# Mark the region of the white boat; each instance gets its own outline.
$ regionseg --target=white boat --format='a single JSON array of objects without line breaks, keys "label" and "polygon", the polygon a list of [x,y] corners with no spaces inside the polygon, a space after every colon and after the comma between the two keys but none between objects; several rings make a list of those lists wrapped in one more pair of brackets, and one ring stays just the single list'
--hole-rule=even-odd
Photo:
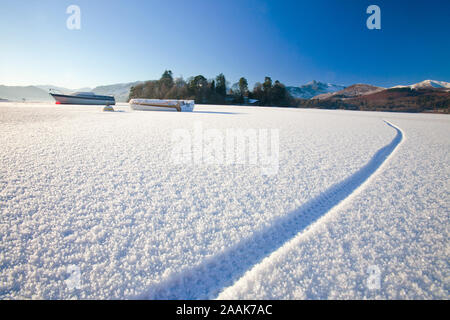
[{"label": "white boat", "polygon": [[130,99],[129,103],[132,110],[155,111],[167,111],[188,112],[192,112],[194,108],[195,104],[194,100],[172,100],[150,99]]},{"label": "white boat", "polygon": [[49,94],[56,100],[56,104],[66,104],[89,105],[115,105],[115,100],[113,96],[107,96],[97,95],[92,92],[77,92],[73,94],[62,94],[50,92]]}]

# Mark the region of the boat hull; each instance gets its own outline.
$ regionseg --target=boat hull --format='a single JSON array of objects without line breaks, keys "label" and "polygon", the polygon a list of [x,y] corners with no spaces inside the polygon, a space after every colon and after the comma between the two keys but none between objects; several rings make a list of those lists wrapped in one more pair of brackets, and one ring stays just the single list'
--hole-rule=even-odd
[{"label": "boat hull", "polygon": [[51,96],[55,99],[58,104],[65,104],[88,105],[115,105],[115,101],[114,97],[102,96],[91,96],[93,97],[87,96],[77,96],[57,94],[51,94]]},{"label": "boat hull", "polygon": [[164,111],[187,112],[192,112],[196,103],[192,100],[171,100],[149,99],[131,99],[129,103],[132,110],[151,111]]},{"label": "boat hull", "polygon": [[170,107],[154,106],[150,105],[134,104],[130,104],[130,106],[132,110],[149,111],[165,111],[180,112],[174,107]]}]

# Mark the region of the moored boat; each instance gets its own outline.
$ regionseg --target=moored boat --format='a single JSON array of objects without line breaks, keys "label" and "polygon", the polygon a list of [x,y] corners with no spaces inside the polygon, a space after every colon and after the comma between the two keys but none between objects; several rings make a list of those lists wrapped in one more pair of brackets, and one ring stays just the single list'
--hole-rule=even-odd
[{"label": "moored boat", "polygon": [[54,93],[50,92],[49,94],[56,100],[56,104],[67,104],[90,105],[115,105],[115,97],[111,96],[96,95],[95,93],[91,92],[77,92],[73,94],[64,94]]},{"label": "moored boat", "polygon": [[194,108],[195,104],[194,100],[172,100],[150,99],[131,99],[129,102],[130,108],[134,110],[153,111],[167,111],[188,112],[192,112]]}]

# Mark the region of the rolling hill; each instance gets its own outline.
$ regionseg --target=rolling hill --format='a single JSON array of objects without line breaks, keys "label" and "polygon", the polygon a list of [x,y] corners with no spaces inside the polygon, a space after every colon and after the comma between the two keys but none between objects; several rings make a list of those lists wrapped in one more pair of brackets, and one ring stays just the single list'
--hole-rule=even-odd
[{"label": "rolling hill", "polygon": [[51,96],[44,90],[35,86],[8,86],[0,85],[0,97],[3,99],[7,99],[11,101],[27,101],[49,101],[53,100]]},{"label": "rolling hill", "polygon": [[123,83],[115,84],[111,85],[99,86],[91,90],[93,92],[100,95],[105,95],[114,96],[116,101],[119,102],[127,102],[128,100],[129,94],[131,87],[136,85],[140,83],[142,83],[142,81],[135,81],[137,82]]},{"label": "rolling hill", "polygon": [[313,99],[324,99],[337,98],[342,99],[351,98],[380,91],[384,90],[385,88],[374,86],[367,84],[354,84],[342,90],[334,92],[317,95],[317,96],[313,97]]},{"label": "rolling hill", "polygon": [[337,92],[322,99],[300,99],[296,102],[298,107],[328,109],[342,109],[353,110],[376,111],[417,112],[429,112],[450,113],[450,90],[439,88],[425,88],[397,87],[386,89],[365,85],[362,87],[357,85],[352,86],[341,92]]},{"label": "rolling hill", "polygon": [[414,84],[406,86],[401,86],[401,85],[393,87],[394,88],[401,88],[422,89],[437,89],[450,90],[450,83],[448,82],[433,80],[424,80],[424,81]]}]

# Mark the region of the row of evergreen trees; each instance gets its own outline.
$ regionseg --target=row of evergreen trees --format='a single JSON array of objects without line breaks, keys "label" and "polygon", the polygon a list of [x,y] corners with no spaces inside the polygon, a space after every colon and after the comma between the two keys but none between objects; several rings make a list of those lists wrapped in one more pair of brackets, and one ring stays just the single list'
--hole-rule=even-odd
[{"label": "row of evergreen trees", "polygon": [[259,105],[268,106],[282,106],[280,107],[294,106],[296,102],[294,98],[291,96],[286,88],[282,83],[277,80],[273,83],[271,77],[265,77],[265,80],[262,84],[258,82],[255,85],[250,97],[259,101]]},{"label": "row of evergreen trees", "polygon": [[214,79],[207,79],[201,75],[191,77],[185,80],[182,77],[174,79],[172,71],[166,70],[159,80],[148,81],[137,85],[131,88],[130,92],[129,99],[137,98],[160,99],[191,99],[196,101],[196,103],[215,104],[247,104],[251,101],[257,100],[254,104],[258,105],[267,106],[271,105],[278,106],[291,106],[295,104],[295,101],[286,89],[284,85],[277,80],[273,85],[271,77],[266,77],[264,83],[256,83],[252,92],[248,87],[248,81],[242,76],[239,81],[228,88],[225,76],[221,73]]}]

